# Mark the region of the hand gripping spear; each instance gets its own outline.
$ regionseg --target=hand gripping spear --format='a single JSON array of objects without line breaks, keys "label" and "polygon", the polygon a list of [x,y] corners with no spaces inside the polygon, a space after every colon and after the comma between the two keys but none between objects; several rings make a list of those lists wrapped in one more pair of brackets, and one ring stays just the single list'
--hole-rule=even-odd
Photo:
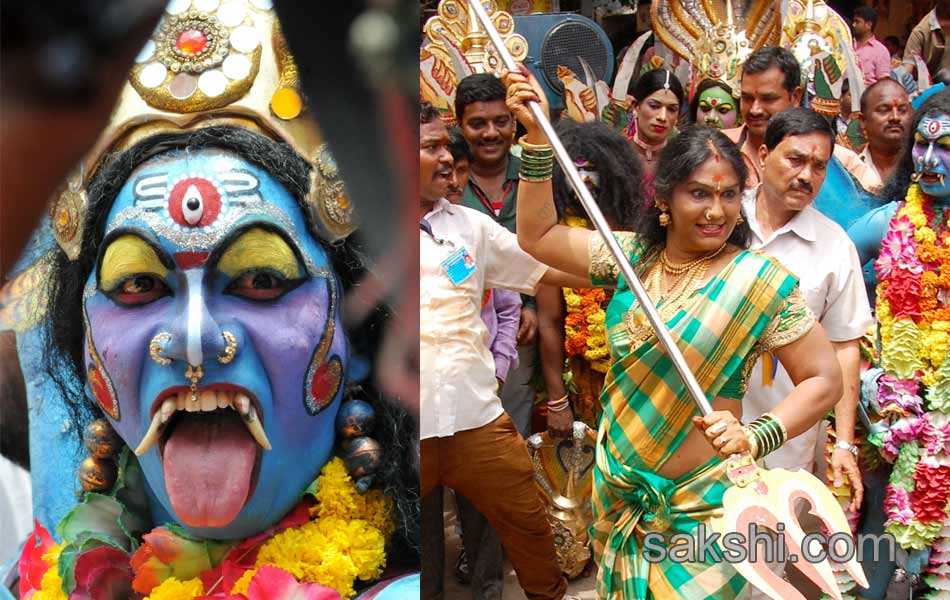
[{"label": "hand gripping spear", "polygon": [[[798,558],[806,558],[801,550],[805,535],[798,523],[795,508],[796,500],[803,499],[811,504],[811,513],[821,520],[830,536],[828,542],[836,547],[828,553],[836,557],[848,556],[847,549],[851,534],[846,518],[836,498],[817,478],[803,471],[790,472],[783,469],[769,470],[758,468],[750,455],[745,453],[731,456],[727,462],[728,477],[734,483],[723,495],[723,516],[709,519],[711,528],[722,536],[733,531],[745,535],[746,553],[734,566],[749,582],[776,600],[805,599],[803,595],[778,575],[774,574],[763,561],[749,562],[749,525],[754,523],[785,538],[786,548]],[[608,226],[606,221],[539,104],[531,101],[529,108],[553,147],[555,156],[595,227],[602,237],[690,394],[703,415],[711,413],[712,407]],[[826,559],[818,562],[799,560],[795,566],[824,591],[837,600],[842,598],[829,563]],[[515,72],[518,68],[481,1],[467,2],[489,37],[506,68]],[[867,588],[867,581],[861,567],[853,556],[842,564],[859,585]],[[809,548],[810,556],[816,554],[815,548]]]}]

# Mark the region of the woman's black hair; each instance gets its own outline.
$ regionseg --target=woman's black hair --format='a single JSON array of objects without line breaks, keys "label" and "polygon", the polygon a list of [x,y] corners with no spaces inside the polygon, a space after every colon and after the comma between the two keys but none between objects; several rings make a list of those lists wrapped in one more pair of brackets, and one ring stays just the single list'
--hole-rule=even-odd
[{"label": "woman's black hair", "polygon": [[[171,150],[200,150],[218,148],[232,151],[265,170],[285,187],[303,208],[308,187],[309,165],[289,146],[238,127],[211,127],[187,133],[153,136],[120,153],[109,156],[97,171],[88,188],[89,204],[84,225],[80,254],[76,261],[70,261],[58,247],[53,260],[53,273],[49,285],[46,370],[60,388],[80,434],[89,420],[99,416],[99,408],[92,408],[84,393],[82,296],[84,287],[96,261],[112,204],[134,169],[148,159]],[[389,398],[374,388],[371,376],[368,383],[362,385],[362,397],[373,404],[376,410],[375,437],[384,449],[383,463],[376,475],[377,484],[395,501],[397,528],[389,554],[391,563],[406,561],[407,565],[419,564],[420,548],[417,462],[416,458],[417,420],[395,399]],[[367,271],[368,253],[355,233],[343,241],[323,246],[345,291],[357,284]],[[386,306],[377,306],[368,318],[347,336],[354,354],[374,359],[382,340],[390,313]],[[309,212],[303,209],[310,228]]]},{"label": "woman's black hair", "polygon": [[[640,183],[643,179],[642,167],[625,137],[604,124],[599,122],[579,123],[563,118],[555,128],[562,143],[573,160],[583,160],[591,162],[599,177],[599,184],[593,195],[612,229],[631,230],[637,215],[644,203],[644,195]],[[553,175],[554,200],[559,218],[569,215],[582,217],[586,215],[560,166],[555,163]]]},{"label": "woman's black hair", "polygon": [[629,88],[629,92],[634,98],[638,104],[642,102],[652,94],[661,89],[668,88],[677,98],[681,106],[684,103],[685,95],[682,84],[672,72],[664,69],[656,69],[649,71],[638,78]]},{"label": "woman's black hair", "polygon": [[915,170],[912,155],[912,151],[915,144],[915,134],[920,122],[925,116],[950,115],[950,90],[941,90],[925,100],[916,110],[910,127],[905,139],[900,160],[892,175],[886,183],[882,196],[885,201],[904,201]]},{"label": "woman's black hair", "polygon": [[[704,79],[697,87],[689,104],[689,108],[688,121],[690,124],[697,123],[697,115],[700,98],[705,91],[714,88],[720,88],[732,97],[733,91],[731,87],[726,83],[717,79]],[[738,114],[739,110],[738,100],[735,100],[736,113]],[[697,124],[703,125],[702,122]]]},{"label": "woman's black hair", "polygon": [[[748,171],[738,147],[718,129],[693,124],[671,138],[660,154],[656,176],[653,182],[655,189],[655,200],[653,204],[641,212],[636,228],[646,247],[645,255],[652,255],[665,247],[667,230],[659,224],[660,212],[656,204],[662,201],[669,203],[675,187],[688,180],[691,173],[717,154],[733,167],[739,183],[740,195],[745,189]],[[738,223],[727,241],[743,249],[748,248],[751,232],[747,218]]]}]

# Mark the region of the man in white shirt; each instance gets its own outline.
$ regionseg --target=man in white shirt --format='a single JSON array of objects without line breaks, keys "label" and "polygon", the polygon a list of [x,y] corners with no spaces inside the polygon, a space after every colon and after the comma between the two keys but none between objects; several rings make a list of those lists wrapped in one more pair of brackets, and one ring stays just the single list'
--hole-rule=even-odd
[{"label": "man in white shirt", "polygon": [[[826,169],[834,150],[834,131],[824,118],[805,108],[793,108],[772,116],[758,152],[762,171],[762,184],[746,191],[743,200],[743,211],[752,231],[751,248],[761,250],[773,256],[800,279],[800,288],[810,309],[816,316],[832,342],[843,373],[844,391],[835,408],[836,445],[832,457],[835,486],[849,480],[853,490],[851,511],[860,506],[863,490],[853,442],[859,384],[859,340],[872,321],[856,249],[842,228],[811,205],[824,181]],[[749,422],[769,411],[790,393],[794,386],[785,370],[774,357],[766,352],[754,367],[743,402],[743,420]],[[820,422],[811,429],[787,442],[764,459],[767,468],[814,471],[817,446],[823,426]],[[760,597],[751,591],[750,597]]]},{"label": "man in white shirt", "polygon": [[[751,246],[775,257],[800,278],[800,286],[809,306],[821,323],[835,347],[844,377],[845,391],[835,410],[837,442],[832,465],[837,480],[849,479],[854,487],[856,502],[860,503],[861,485],[853,448],[858,382],[859,353],[858,341],[872,321],[856,250],[842,228],[810,206],[823,182],[825,170],[832,154],[833,131],[824,119],[807,109],[792,109],[778,114],[771,120],[759,155],[763,165],[763,183],[758,187],[746,192],[743,207],[753,233]],[[794,388],[785,370],[766,354],[753,370],[743,404],[743,419],[751,420],[768,411]],[[765,458],[767,466],[812,471],[821,423],[789,442]]]},{"label": "man in white shirt", "polygon": [[580,279],[550,269],[519,248],[516,236],[486,215],[462,206],[452,205],[444,198],[453,162],[448,147],[448,132],[429,103],[423,103],[420,116],[420,405],[420,428],[421,446],[420,493],[424,497],[439,485],[449,486],[466,497],[493,525],[529,599],[563,599],[567,584],[556,558],[553,533],[533,476],[533,469],[524,441],[502,409],[492,356],[486,345],[487,329],[480,317],[482,295],[485,288],[504,288],[532,295],[540,282],[577,286]]}]

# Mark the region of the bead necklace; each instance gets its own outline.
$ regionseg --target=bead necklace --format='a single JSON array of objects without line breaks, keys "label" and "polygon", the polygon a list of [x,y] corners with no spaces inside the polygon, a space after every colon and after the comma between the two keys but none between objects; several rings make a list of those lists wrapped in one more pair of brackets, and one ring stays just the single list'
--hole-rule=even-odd
[{"label": "bead necklace", "polygon": [[[664,249],[660,254],[658,263],[651,268],[644,281],[644,287],[648,295],[655,303],[662,321],[667,322],[680,311],[697,289],[704,278],[712,261],[726,248],[724,244],[713,253],[683,264],[677,265],[670,262]],[[625,323],[630,342],[631,350],[635,350],[653,335],[654,331],[645,314],[635,302],[625,316]],[[672,285],[667,285],[665,274],[673,275]]]}]

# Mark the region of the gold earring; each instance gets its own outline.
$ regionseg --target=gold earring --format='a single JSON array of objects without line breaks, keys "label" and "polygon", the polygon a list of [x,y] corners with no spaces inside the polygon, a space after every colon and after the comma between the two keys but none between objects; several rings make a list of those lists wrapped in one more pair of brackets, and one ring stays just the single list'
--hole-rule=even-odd
[{"label": "gold earring", "polygon": [[743,224],[745,221],[741,214],[740,214],[737,219],[736,224],[739,225]]},{"label": "gold earring", "polygon": [[160,332],[153,337],[149,344],[149,356],[158,364],[164,366],[170,364],[172,360],[162,355],[165,346],[171,339],[171,334],[167,332]]},{"label": "gold earring", "polygon": [[664,209],[660,209],[659,221],[660,227],[666,227],[671,223],[671,218],[668,212]]},{"label": "gold earring", "polygon": [[229,364],[235,356],[237,343],[236,338],[233,333],[226,331],[222,331],[222,335],[225,340],[227,345],[222,353],[218,355],[217,360],[222,364]]}]

